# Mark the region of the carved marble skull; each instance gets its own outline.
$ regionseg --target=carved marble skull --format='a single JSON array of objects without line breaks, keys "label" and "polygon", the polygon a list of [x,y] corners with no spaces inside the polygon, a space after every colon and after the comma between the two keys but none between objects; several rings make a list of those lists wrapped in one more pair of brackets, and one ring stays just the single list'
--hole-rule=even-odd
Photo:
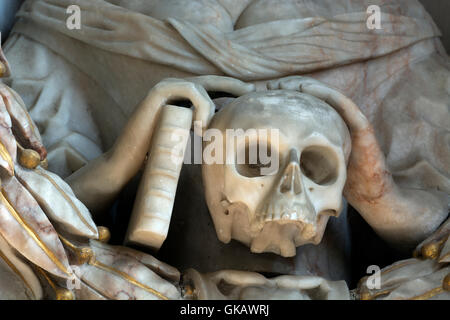
[{"label": "carved marble skull", "polygon": [[[315,97],[295,91],[285,90],[270,91],[250,93],[235,99],[214,115],[209,128],[220,131],[225,141],[228,129],[248,131],[250,129],[264,129],[278,132],[278,136],[275,140],[272,135],[247,135],[244,143],[233,143],[233,150],[226,150],[227,142],[223,141],[223,154],[235,160],[240,148],[245,148],[245,163],[233,162],[203,164],[202,170],[207,203],[220,241],[227,243],[234,238],[250,247],[253,253],[272,252],[286,257],[295,255],[297,246],[309,243],[317,244],[321,241],[329,216],[339,216],[342,205],[342,192],[346,179],[346,165],[351,147],[350,135],[344,121],[332,107]],[[256,145],[260,148],[265,148],[271,160],[277,162],[270,174],[262,174],[262,168],[267,168],[268,164],[261,162],[258,155],[256,162],[250,163],[248,156],[253,139],[257,139]],[[214,139],[205,144],[205,150]]]}]

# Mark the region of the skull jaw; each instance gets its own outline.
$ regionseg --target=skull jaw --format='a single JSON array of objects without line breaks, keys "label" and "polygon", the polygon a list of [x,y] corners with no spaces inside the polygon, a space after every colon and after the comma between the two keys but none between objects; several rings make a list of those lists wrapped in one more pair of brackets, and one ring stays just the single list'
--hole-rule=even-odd
[{"label": "skull jaw", "polygon": [[[269,252],[275,253],[287,257],[291,257],[296,255],[296,247],[302,245],[310,243],[318,244],[322,238],[322,234],[317,238],[317,224],[318,216],[313,205],[305,191],[296,195],[291,192],[285,193],[281,193],[278,187],[271,195],[257,210],[252,226],[256,235],[252,240],[250,247],[252,252],[256,253]],[[302,183],[301,189],[306,189]]]},{"label": "skull jaw", "polygon": [[218,237],[221,242],[228,243],[232,238],[248,246],[253,253],[261,253],[268,252],[277,254],[286,257],[292,257],[296,255],[296,247],[307,244],[319,244],[323,236],[329,216],[321,215],[317,216],[314,211],[309,214],[317,218],[314,223],[306,223],[297,219],[273,219],[264,221],[249,212],[248,207],[244,204],[240,202],[230,204],[227,209],[227,232],[224,233],[230,236],[222,237]]},{"label": "skull jaw", "polygon": [[286,257],[292,257],[296,255],[296,247],[308,244],[319,244],[323,236],[328,217],[320,216],[316,224],[306,224],[298,220],[275,220],[265,222],[260,230],[252,239],[249,245],[251,252],[256,253],[271,252]]}]

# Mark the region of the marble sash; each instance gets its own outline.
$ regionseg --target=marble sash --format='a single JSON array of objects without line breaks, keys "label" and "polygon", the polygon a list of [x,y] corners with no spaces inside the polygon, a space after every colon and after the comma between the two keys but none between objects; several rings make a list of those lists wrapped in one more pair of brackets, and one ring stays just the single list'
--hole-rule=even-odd
[{"label": "marble sash", "polygon": [[[302,19],[281,20],[264,23],[229,32],[224,32],[211,25],[197,25],[171,18],[165,22],[112,4],[104,0],[27,0],[17,15],[22,18],[15,26],[14,30],[50,47],[59,54],[63,54],[72,62],[76,58],[67,56],[67,51],[72,56],[83,56],[83,52],[71,41],[61,41],[64,36],[76,39],[91,46],[114,53],[174,67],[178,69],[196,74],[222,74],[245,80],[256,80],[279,77],[295,73],[304,73],[379,57],[409,46],[422,40],[440,36],[439,31],[430,19],[397,15],[390,13],[381,13],[381,30],[369,30],[366,25],[368,15],[364,12],[352,12],[328,17],[314,17]],[[66,25],[66,8],[73,3],[81,7],[81,30],[69,30]],[[78,59],[75,64],[84,63]]]}]

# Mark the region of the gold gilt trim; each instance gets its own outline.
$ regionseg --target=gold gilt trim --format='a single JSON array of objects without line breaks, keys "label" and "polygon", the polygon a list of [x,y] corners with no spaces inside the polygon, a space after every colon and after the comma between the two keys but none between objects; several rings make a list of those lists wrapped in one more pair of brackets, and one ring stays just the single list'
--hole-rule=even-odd
[{"label": "gold gilt trim", "polygon": [[426,300],[432,297],[440,294],[443,293],[444,290],[443,290],[442,286],[440,286],[430,290],[420,295],[410,298],[410,300]]},{"label": "gold gilt trim", "polygon": [[69,275],[71,274],[57,258],[53,252],[46,246],[40,238],[35,232],[20,215],[11,204],[7,197],[3,188],[2,187],[0,194],[0,200],[6,207],[10,213],[15,219],[25,230],[37,244],[59,269],[65,273],[65,274]]},{"label": "gold gilt trim", "polygon": [[95,259],[95,255],[91,248],[87,247],[79,247],[74,244],[64,237],[60,235],[59,236],[63,243],[75,253],[82,263],[87,263],[104,271],[110,272],[122,278],[132,284],[147,291],[163,300],[171,300],[161,293],[154,289],[146,285],[141,283],[129,275],[121,271],[109,266],[102,263]]},{"label": "gold gilt trim", "polygon": [[43,269],[37,266],[36,267],[36,268],[41,275],[43,276],[54,292],[57,301],[58,300],[74,300],[75,296],[73,295],[72,291],[58,287]]},{"label": "gold gilt trim", "polygon": [[105,271],[108,271],[122,278],[130,283],[147,291],[163,300],[168,300],[170,299],[161,293],[146,285],[139,282],[135,279],[129,275],[121,271],[106,265],[98,261],[94,258],[95,259],[91,259],[88,263],[93,266]]},{"label": "gold gilt trim", "polygon": [[441,262],[441,261],[450,257],[450,252],[449,252],[444,255],[439,257],[439,262]]},{"label": "gold gilt trim", "polygon": [[40,175],[48,180],[60,193],[75,211],[77,215],[80,219],[94,234],[98,234],[98,231],[93,228],[85,219],[81,213],[67,194],[62,189],[50,176],[45,173],[40,171],[40,170],[35,169],[34,172]]},{"label": "gold gilt trim", "polygon": [[32,120],[28,112],[26,107],[19,98],[18,100],[16,95],[12,90],[12,89],[7,86],[5,86],[5,87],[10,94],[16,101],[24,112],[26,117],[28,121],[28,124],[33,132],[34,134],[36,131],[36,130]]},{"label": "gold gilt trim", "polygon": [[14,165],[11,157],[4,144],[0,141],[0,156],[8,163],[12,170],[12,175],[14,175]]},{"label": "gold gilt trim", "polygon": [[[34,292],[31,287],[22,274],[15,266],[0,249],[0,258],[4,260],[5,262],[10,268],[14,273],[16,273],[30,291],[34,299],[36,299],[35,293]],[[27,295],[28,297],[28,294]]]},{"label": "gold gilt trim", "polygon": [[441,251],[444,244],[447,240],[449,236],[446,236],[440,240],[428,243],[422,247],[421,252],[422,256],[427,259],[431,259],[433,260],[437,258],[440,254]]},{"label": "gold gilt trim", "polygon": [[380,276],[386,275],[387,274],[391,272],[396,270],[414,263],[416,263],[418,262],[413,260],[409,260],[402,263],[400,263],[396,265],[394,265],[385,269],[380,272]]},{"label": "gold gilt trim", "polygon": [[62,235],[58,234],[59,237],[62,243],[68,247],[73,251],[75,251],[75,252],[79,250],[79,248],[73,244],[68,240],[64,237]]},{"label": "gold gilt trim", "polygon": [[445,253],[447,254],[442,255],[443,252],[442,252],[445,247],[446,243],[449,239],[450,238],[450,234],[448,234],[441,240],[440,249],[440,253],[439,251],[440,256],[438,257],[439,259],[439,261],[441,261],[449,257],[450,257],[450,252]]},{"label": "gold gilt trim", "polygon": [[91,248],[87,247],[79,247],[75,245],[61,235],[59,235],[59,237],[62,243],[72,251],[76,256],[80,265],[85,263],[89,261],[93,256],[93,252]]},{"label": "gold gilt trim", "polygon": [[[405,299],[399,298],[395,300],[426,300],[444,292],[442,286],[440,286],[432,289],[420,295]],[[361,300],[372,300],[379,296],[391,293],[392,290],[385,290],[373,294],[371,295],[370,293],[366,292],[360,294],[361,298]]]},{"label": "gold gilt trim", "polygon": [[111,237],[111,235],[110,231],[107,227],[101,226],[99,226],[98,229],[98,240],[103,243],[108,243]]},{"label": "gold gilt trim", "polygon": [[34,268],[42,275],[53,290],[55,290],[54,291],[56,295],[57,288],[53,281],[51,279],[43,269],[37,266]]},{"label": "gold gilt trim", "polygon": [[37,167],[40,163],[41,162],[39,153],[36,151],[32,149],[26,149],[21,146],[17,141],[18,157],[19,163],[24,167],[28,169],[33,169]]},{"label": "gold gilt trim", "polygon": [[385,290],[371,294],[368,292],[361,292],[360,295],[361,300],[372,300],[378,297],[383,295],[390,294],[392,290],[390,289],[386,289],[388,290]]}]

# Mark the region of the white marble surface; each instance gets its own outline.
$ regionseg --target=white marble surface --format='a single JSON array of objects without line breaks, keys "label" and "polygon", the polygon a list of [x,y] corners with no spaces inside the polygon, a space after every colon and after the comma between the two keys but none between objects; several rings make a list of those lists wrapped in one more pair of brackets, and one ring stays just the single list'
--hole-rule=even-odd
[{"label": "white marble surface", "polygon": [[259,274],[250,272],[229,270],[218,271],[213,273],[202,274],[193,269],[188,269],[183,278],[186,286],[191,293],[191,298],[202,300],[350,300],[350,294],[345,281],[327,281],[321,277],[303,276],[280,276],[269,279]]}]

